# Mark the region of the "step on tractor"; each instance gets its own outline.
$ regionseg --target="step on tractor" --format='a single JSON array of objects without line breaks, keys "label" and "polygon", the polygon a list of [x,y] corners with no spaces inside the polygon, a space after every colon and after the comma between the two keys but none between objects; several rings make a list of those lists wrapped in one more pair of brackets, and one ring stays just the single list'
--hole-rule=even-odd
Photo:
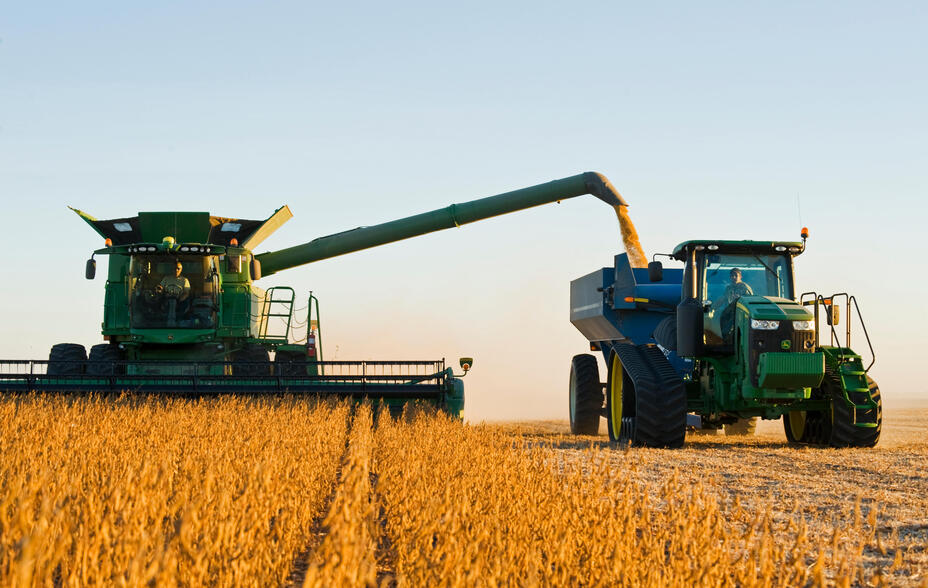
[{"label": "step on tractor", "polygon": [[[313,262],[585,194],[593,195],[614,207],[625,204],[604,175],[585,173],[376,225],[356,228],[277,251],[253,253],[257,247],[293,215],[285,205],[263,221],[214,216],[206,212],[142,212],[133,217],[99,220],[79,210],[74,210],[104,241],[104,247],[93,252],[85,267],[86,279],[95,279],[97,256],[107,256],[109,261],[104,292],[102,342],[87,349],[80,343],[62,343],[52,346],[47,360],[0,360],[0,391],[107,392],[129,391],[191,395],[281,393],[367,398],[399,411],[407,401],[423,401],[460,417],[464,404],[463,383],[443,361],[325,361],[323,355],[319,300],[312,293],[299,299],[306,302],[306,315],[297,314],[297,293],[290,287],[258,288],[256,282],[270,275]],[[462,357],[459,364],[466,375],[474,360]],[[296,338],[294,326],[305,322],[305,336]]]},{"label": "step on tractor", "polygon": [[[570,321],[589,341],[591,350],[601,353],[606,365],[605,384],[601,381],[597,357],[587,353],[572,358],[569,380],[570,427],[574,434],[597,434],[601,416],[605,419],[610,441],[640,446],[673,448],[683,446],[687,429],[734,435],[753,434],[757,419],[781,419],[789,443],[847,447],[873,447],[879,440],[883,417],[880,390],[868,374],[875,357],[855,296],[844,293],[827,296],[813,292],[797,293],[792,260],[804,251],[809,230],[803,229],[801,242],[700,240],[681,243],[668,257],[684,266],[668,268],[655,259],[645,268],[631,267],[626,253],[615,256],[613,264],[570,282]],[[867,364],[851,347],[851,321],[856,315],[872,358]],[[842,306],[845,310],[843,334],[838,329]]]}]

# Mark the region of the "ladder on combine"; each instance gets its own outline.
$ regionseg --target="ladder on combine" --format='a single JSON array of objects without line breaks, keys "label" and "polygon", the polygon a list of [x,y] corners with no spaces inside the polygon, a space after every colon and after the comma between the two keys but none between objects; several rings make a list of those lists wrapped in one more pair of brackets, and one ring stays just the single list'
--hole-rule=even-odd
[{"label": "ladder on combine", "polygon": [[[260,326],[258,336],[262,339],[282,340],[285,344],[288,340],[292,319],[292,312],[295,295],[293,288],[284,286],[277,286],[268,289],[265,295],[261,313]],[[277,328],[271,329],[272,319],[281,319],[275,323]]]}]

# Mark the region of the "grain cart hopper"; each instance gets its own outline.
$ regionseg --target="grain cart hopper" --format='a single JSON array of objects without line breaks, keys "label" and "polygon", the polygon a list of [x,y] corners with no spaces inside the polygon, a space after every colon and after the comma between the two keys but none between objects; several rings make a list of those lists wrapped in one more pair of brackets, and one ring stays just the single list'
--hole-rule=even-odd
[{"label": "grain cart hopper", "polygon": [[[813,292],[797,295],[792,260],[804,251],[808,232],[804,228],[802,242],[741,241],[688,241],[678,245],[669,257],[685,264],[682,268],[665,268],[655,260],[646,268],[631,268],[626,254],[616,255],[613,264],[572,281],[570,289],[570,321],[590,342],[591,349],[602,353],[607,369],[605,384],[601,383],[596,356],[585,354],[572,358],[569,393],[571,430],[579,434],[595,434],[604,415],[610,440],[655,447],[681,447],[687,426],[725,430],[730,434],[749,434],[757,418],[782,418],[787,439],[792,443],[869,447],[876,445],[881,432],[882,406],[878,387],[867,374],[874,361],[865,367],[861,357],[850,348],[852,312],[860,322],[872,357],[873,351],[855,298],[844,293],[825,297]],[[844,334],[837,331],[841,305],[846,309]],[[820,340],[820,329],[827,333],[827,345]]]},{"label": "grain cart hopper", "polygon": [[[605,177],[590,172],[377,225],[345,231],[282,250],[255,254],[254,249],[293,215],[285,205],[264,221],[212,216],[206,212],[142,212],[133,217],[99,220],[81,211],[74,211],[106,241],[94,254],[109,256],[102,324],[103,343],[92,346],[88,357],[83,344],[64,343],[53,346],[47,361],[1,361],[0,390],[91,391],[135,390],[164,393],[287,392],[374,398],[396,407],[411,399],[427,401],[459,415],[463,407],[463,383],[443,361],[323,361],[318,301],[311,293],[307,300],[307,338],[294,343],[290,324],[305,317],[294,317],[295,291],[286,287],[260,288],[254,283],[264,276],[320,260],[581,195],[592,194],[614,207],[624,203]],[[94,278],[97,264],[92,256],[86,266],[86,278]],[[462,357],[461,365],[466,373],[473,361]]]}]

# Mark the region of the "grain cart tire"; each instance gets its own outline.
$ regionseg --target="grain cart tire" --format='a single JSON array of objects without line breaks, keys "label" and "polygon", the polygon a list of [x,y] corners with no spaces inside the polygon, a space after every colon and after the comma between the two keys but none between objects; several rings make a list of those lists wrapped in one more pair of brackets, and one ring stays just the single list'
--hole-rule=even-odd
[{"label": "grain cart tire", "polygon": [[233,354],[233,375],[240,376],[266,376],[271,374],[271,367],[268,350],[264,347],[259,345],[248,345]]},{"label": "grain cart tire", "polygon": [[124,367],[116,364],[123,359],[122,352],[116,345],[108,344],[99,344],[91,346],[86,371],[87,375],[100,376],[107,376],[116,375],[124,373]]},{"label": "grain cart tire", "polygon": [[[842,397],[840,380],[835,376],[826,375],[826,387],[832,390],[832,432],[830,443],[833,447],[873,447],[878,443],[881,432],[882,418],[882,405],[880,392],[876,383],[867,375],[867,379],[869,395],[876,404],[876,408],[865,411],[860,411],[857,416],[861,422],[875,423],[877,427],[859,427],[854,425],[855,419],[855,409],[847,404]],[[866,401],[865,394],[852,392],[848,394],[853,401],[862,404]]]},{"label": "grain cart tire", "polygon": [[87,356],[84,345],[69,343],[54,344],[49,353],[49,362],[47,370],[47,375],[54,376],[63,376],[80,375],[84,373]]},{"label": "grain cart tire", "polygon": [[619,344],[614,346],[609,362],[609,374],[606,393],[607,427],[611,441],[630,443],[637,446],[678,448],[684,444],[686,429],[686,394],[683,382],[657,346],[650,344],[636,346],[628,344]]},{"label": "grain cart tire", "polygon": [[755,434],[758,417],[750,417],[748,418],[740,418],[734,423],[724,424],[725,436],[751,436]]},{"label": "grain cart tire", "polygon": [[603,402],[603,388],[599,379],[598,364],[596,358],[589,354],[581,354],[572,357],[569,381],[569,399],[570,429],[573,434],[594,435],[598,433],[600,418],[602,414]]}]

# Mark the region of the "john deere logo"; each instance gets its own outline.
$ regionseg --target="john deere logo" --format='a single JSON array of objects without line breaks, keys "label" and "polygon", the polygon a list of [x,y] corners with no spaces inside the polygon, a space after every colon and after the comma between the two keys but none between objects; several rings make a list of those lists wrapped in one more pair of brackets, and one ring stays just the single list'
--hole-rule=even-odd
[{"label": "john deere logo", "polygon": [[789,350],[791,347],[791,341],[789,340],[782,340],[781,343],[781,348],[785,350]]}]

